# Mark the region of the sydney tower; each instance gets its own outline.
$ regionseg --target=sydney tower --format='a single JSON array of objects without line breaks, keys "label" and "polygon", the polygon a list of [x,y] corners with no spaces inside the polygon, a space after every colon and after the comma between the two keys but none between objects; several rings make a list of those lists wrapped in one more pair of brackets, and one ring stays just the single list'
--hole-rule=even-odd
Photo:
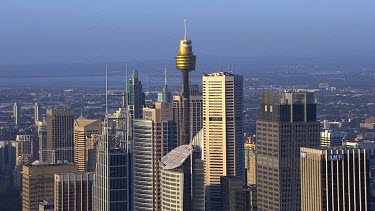
[{"label": "sydney tower", "polygon": [[183,100],[182,106],[183,108],[182,128],[180,139],[180,145],[186,144],[190,144],[190,120],[189,97],[190,93],[189,84],[189,72],[195,70],[196,61],[196,57],[192,51],[192,41],[187,39],[186,26],[186,18],[184,21],[184,39],[180,41],[180,46],[179,51],[175,58],[176,58],[176,68],[182,72],[183,78],[182,96]]}]

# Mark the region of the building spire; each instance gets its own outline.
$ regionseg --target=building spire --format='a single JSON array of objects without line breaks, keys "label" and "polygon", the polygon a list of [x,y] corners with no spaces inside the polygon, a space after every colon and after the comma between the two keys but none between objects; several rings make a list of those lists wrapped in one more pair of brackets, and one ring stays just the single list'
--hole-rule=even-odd
[{"label": "building spire", "polygon": [[187,40],[187,31],[186,22],[187,22],[185,17],[184,19],[184,40]]},{"label": "building spire", "polygon": [[165,68],[164,71],[164,86],[167,86],[167,68]]}]

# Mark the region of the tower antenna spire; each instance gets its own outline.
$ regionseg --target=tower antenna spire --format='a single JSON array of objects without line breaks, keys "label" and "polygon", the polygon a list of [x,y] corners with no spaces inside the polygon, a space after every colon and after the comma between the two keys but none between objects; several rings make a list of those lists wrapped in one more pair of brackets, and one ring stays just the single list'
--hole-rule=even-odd
[{"label": "tower antenna spire", "polygon": [[187,20],[186,22],[186,16],[184,19],[184,40],[187,40],[187,29],[186,24]]},{"label": "tower antenna spire", "polygon": [[106,71],[105,69],[106,73],[106,113],[105,113],[107,117],[108,113],[108,66],[106,63]]},{"label": "tower antenna spire", "polygon": [[164,73],[164,85],[167,86],[167,68],[165,68]]}]

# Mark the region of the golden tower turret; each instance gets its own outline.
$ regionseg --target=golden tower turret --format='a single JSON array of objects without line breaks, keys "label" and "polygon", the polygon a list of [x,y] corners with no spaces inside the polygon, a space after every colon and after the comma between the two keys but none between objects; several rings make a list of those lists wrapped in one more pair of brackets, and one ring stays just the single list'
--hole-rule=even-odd
[{"label": "golden tower turret", "polygon": [[186,26],[186,18],[184,21],[185,34],[184,32],[184,39],[180,41],[180,46],[178,54],[176,56],[176,67],[178,70],[185,71],[191,71],[195,70],[196,60],[196,56],[193,54],[192,49],[192,41],[187,39]]},{"label": "golden tower turret", "polygon": [[181,132],[180,141],[180,145],[189,144],[190,142],[190,120],[189,97],[190,93],[189,84],[189,72],[195,70],[196,61],[196,57],[192,51],[192,41],[187,39],[186,26],[186,18],[184,21],[184,39],[180,41],[180,46],[179,51],[175,58],[176,60],[176,68],[182,72],[183,78],[182,96],[183,100],[183,114]]}]

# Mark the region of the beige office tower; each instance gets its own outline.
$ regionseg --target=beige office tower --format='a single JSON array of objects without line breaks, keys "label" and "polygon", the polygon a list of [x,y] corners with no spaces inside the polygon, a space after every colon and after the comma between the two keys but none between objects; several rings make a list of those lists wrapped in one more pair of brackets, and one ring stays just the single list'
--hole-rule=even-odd
[{"label": "beige office tower", "polygon": [[87,172],[85,173],[67,173],[55,174],[55,191],[54,204],[55,210],[74,211],[78,210],[83,211],[92,211],[92,186],[93,182],[94,172]]},{"label": "beige office tower", "polygon": [[47,110],[47,141],[46,148],[47,153],[46,163],[55,163],[58,161],[67,161],[73,163],[74,161],[74,114],[72,110]]},{"label": "beige office tower", "polygon": [[369,149],[359,146],[333,146],[329,147],[321,147],[309,148],[301,147],[300,151],[301,175],[301,191],[302,211],[353,210],[359,210],[366,211],[375,209],[369,206],[374,198],[373,185],[370,172],[375,168],[373,149]]},{"label": "beige office tower", "polygon": [[244,159],[243,115],[243,77],[232,73],[224,72],[217,72],[203,75],[203,119],[204,139],[205,183],[206,188],[207,210],[221,210],[221,200],[220,177],[225,176],[237,176],[245,178]]},{"label": "beige office tower", "polygon": [[261,103],[261,117],[256,124],[256,133],[257,139],[256,143],[257,155],[257,180],[258,206],[259,210],[301,210],[300,165],[299,159],[300,151],[300,147],[306,147],[319,146],[320,142],[319,138],[320,134],[320,124],[316,119],[316,106],[314,93],[306,92],[280,92],[276,93],[263,93]]},{"label": "beige office tower", "polygon": [[[189,107],[190,111],[190,137],[195,137],[199,132],[202,128],[202,116],[203,102],[202,95],[195,91],[190,93],[190,99],[189,97],[190,105]],[[173,102],[175,121],[177,123],[178,133],[178,137],[181,137],[182,126],[181,121],[182,123],[183,110],[182,106],[183,104],[182,97],[177,95],[173,97]],[[181,138],[178,139],[181,140]]]},{"label": "beige office tower", "polygon": [[245,152],[245,168],[247,172],[247,184],[248,186],[255,185],[256,183],[256,144],[249,141],[248,141],[244,144]]},{"label": "beige office tower", "polygon": [[76,165],[66,163],[46,164],[41,161],[35,161],[31,164],[23,165],[23,178],[22,201],[22,211],[33,211],[38,209],[39,202],[43,200],[52,201],[54,200],[54,175],[61,173],[76,173],[78,169]]},{"label": "beige office tower", "polygon": [[176,124],[173,120],[173,103],[161,103],[157,102],[153,108],[143,108],[143,120],[134,120],[133,129],[133,162],[134,184],[134,210],[160,210],[160,183],[159,162],[162,157],[177,146],[177,131]]},{"label": "beige office tower", "polygon": [[96,134],[97,135],[101,134],[101,121],[93,119],[87,119],[82,116],[81,115],[78,119],[74,120],[74,161],[78,167],[80,172],[84,172],[88,171],[88,164],[90,159],[89,156],[89,150],[94,148],[94,144],[89,142],[93,141],[92,137],[93,138]]}]

